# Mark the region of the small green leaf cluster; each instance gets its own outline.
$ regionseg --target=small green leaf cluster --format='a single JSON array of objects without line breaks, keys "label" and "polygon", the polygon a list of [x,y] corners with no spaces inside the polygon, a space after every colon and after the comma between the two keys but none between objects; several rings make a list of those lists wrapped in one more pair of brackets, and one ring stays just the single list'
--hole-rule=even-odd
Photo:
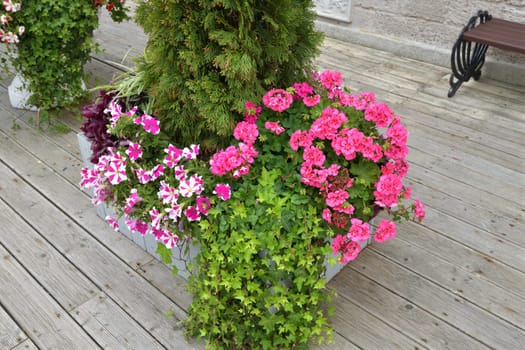
[{"label": "small green leaf cluster", "polygon": [[199,143],[204,152],[209,155],[228,144],[232,130],[242,114],[245,101],[254,100],[272,86],[287,86],[304,78],[305,72],[310,69],[322,37],[314,28],[313,2],[309,0],[262,1],[248,0],[212,0],[204,1],[142,0],[137,9],[137,21],[149,36],[146,53],[139,66],[146,91],[154,101],[151,113],[160,119],[166,132],[173,136],[179,147]]},{"label": "small green leaf cluster", "polygon": [[330,303],[331,294],[326,293],[323,262],[330,245],[325,241],[330,229],[317,214],[310,197],[303,186],[297,186],[297,179],[284,175],[291,169],[285,161],[282,167],[261,170],[260,176],[252,175],[251,180],[237,184],[230,200],[215,205],[205,220],[201,221],[198,239],[201,245],[201,252],[197,259],[198,272],[190,277],[189,287],[194,297],[186,324],[188,335],[206,338],[209,347],[216,349],[248,349],[256,347],[264,349],[305,349],[314,338],[321,342],[331,338],[332,331],[328,324],[326,305]]}]

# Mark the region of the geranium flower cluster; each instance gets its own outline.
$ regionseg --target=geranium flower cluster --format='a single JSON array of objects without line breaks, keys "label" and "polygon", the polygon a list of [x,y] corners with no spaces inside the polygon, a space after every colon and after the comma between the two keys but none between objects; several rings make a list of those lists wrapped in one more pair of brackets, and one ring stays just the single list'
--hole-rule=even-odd
[{"label": "geranium flower cluster", "polygon": [[[382,242],[396,236],[396,222],[403,218],[421,221],[425,216],[423,204],[417,199],[408,207],[403,203],[411,198],[411,190],[402,184],[409,168],[406,159],[408,153],[407,140],[409,134],[399,118],[385,103],[377,102],[373,93],[350,94],[342,86],[342,77],[339,72],[325,71],[314,76],[312,81],[296,83],[289,89],[272,89],[263,96],[262,102],[266,109],[258,109],[251,101],[245,120],[237,124],[233,135],[239,142],[237,147],[232,146],[215,154],[210,162],[212,171],[216,175],[230,174],[234,179],[248,174],[264,145],[273,142],[269,138],[273,135],[278,138],[275,142],[286,143],[280,150],[288,153],[283,159],[296,159],[301,183],[315,189],[313,202],[319,203],[319,214],[336,233],[332,243],[333,252],[340,255],[340,261],[345,263],[356,258],[363,244],[373,236],[375,241]],[[391,219],[381,219],[374,233],[368,222],[382,209],[391,215]],[[262,137],[264,129],[270,132]]]},{"label": "geranium flower cluster", "polygon": [[[113,206],[118,216],[122,216],[125,224],[130,231],[142,234],[151,234],[170,249],[177,244],[179,233],[185,230],[186,225],[199,220],[208,214],[211,204],[210,195],[206,194],[205,182],[202,176],[189,170],[199,154],[199,145],[193,145],[181,149],[169,143],[158,154],[150,152],[148,144],[159,138],[161,133],[159,120],[152,116],[139,112],[138,108],[134,107],[126,111],[119,101],[113,99],[104,111],[109,117],[108,132],[119,136],[120,144],[107,150],[107,154],[101,155],[92,169],[84,168],[81,173],[81,187],[93,190],[93,201],[95,205],[105,202]],[[217,184],[212,192],[221,200],[230,199],[230,189],[228,184]],[[107,221],[115,230],[119,230],[119,223],[116,217],[106,217]]]},{"label": "geranium flower cluster", "polygon": [[19,42],[19,38],[25,31],[25,26],[16,25],[14,19],[15,13],[21,10],[21,2],[17,2],[12,0],[3,0],[3,9],[0,9],[0,41],[6,44],[16,44]]}]

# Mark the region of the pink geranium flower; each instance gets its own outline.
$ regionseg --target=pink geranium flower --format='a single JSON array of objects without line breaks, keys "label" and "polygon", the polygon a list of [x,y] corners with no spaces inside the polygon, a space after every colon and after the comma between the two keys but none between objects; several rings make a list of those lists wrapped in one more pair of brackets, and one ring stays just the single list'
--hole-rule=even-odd
[{"label": "pink geranium flower", "polygon": [[289,108],[293,101],[293,96],[285,90],[281,89],[272,89],[267,92],[263,97],[263,104],[270,109],[278,112],[282,112]]},{"label": "pink geranium flower", "polygon": [[394,114],[386,104],[382,103],[374,103],[367,106],[365,112],[365,117],[364,115],[365,120],[372,121],[376,123],[377,127],[384,128],[388,126],[394,118]]},{"label": "pink geranium flower", "polygon": [[368,223],[363,223],[361,219],[353,218],[349,221],[351,221],[351,226],[347,236],[349,238],[353,241],[363,242],[368,240],[370,237],[370,228]]},{"label": "pink geranium flower", "polygon": [[375,233],[374,236],[374,240],[380,243],[392,238],[396,235],[396,226],[394,222],[389,220],[381,219],[380,223],[379,223]]},{"label": "pink geranium flower", "polygon": [[231,190],[229,185],[227,184],[217,184],[213,192],[213,194],[216,194],[218,198],[219,198],[224,201],[230,199],[231,195]]},{"label": "pink geranium flower", "polygon": [[233,136],[234,134],[235,139],[239,140],[248,144],[253,144],[256,140],[259,134],[258,128],[254,123],[250,123],[245,121],[242,121],[237,124],[234,130]]},{"label": "pink geranium flower", "polygon": [[421,222],[424,218],[426,214],[425,212],[425,208],[423,204],[419,199],[415,199],[414,206],[414,214],[418,221]]},{"label": "pink geranium flower", "polygon": [[285,129],[281,126],[280,126],[279,122],[272,122],[268,121],[267,123],[266,121],[264,127],[277,135],[279,135],[285,131]]},{"label": "pink geranium flower", "polygon": [[298,151],[299,146],[300,147],[308,147],[312,144],[313,138],[313,136],[307,131],[301,130],[297,130],[291,135],[290,140],[290,146],[294,151]]},{"label": "pink geranium flower", "polygon": [[326,204],[331,207],[337,207],[343,205],[343,204],[349,196],[348,192],[343,190],[336,190],[336,191],[328,193],[327,196],[326,200]]}]

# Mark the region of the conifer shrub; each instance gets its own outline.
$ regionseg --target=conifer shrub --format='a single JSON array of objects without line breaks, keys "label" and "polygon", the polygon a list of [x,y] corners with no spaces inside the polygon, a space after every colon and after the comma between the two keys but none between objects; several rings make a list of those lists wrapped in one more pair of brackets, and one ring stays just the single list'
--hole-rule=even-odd
[{"label": "conifer shrub", "polygon": [[218,148],[227,145],[234,126],[241,119],[245,101],[254,100],[270,88],[277,86],[288,86],[296,81],[301,81],[312,68],[312,60],[317,54],[322,35],[314,30],[313,2],[309,0],[256,1],[252,0],[235,1],[231,0],[198,1],[189,0],[150,0],[141,2],[137,10],[137,21],[149,36],[146,53],[139,66],[145,88],[153,102],[153,110],[149,111],[160,119],[164,128],[180,146],[199,143],[204,153],[209,155]]}]

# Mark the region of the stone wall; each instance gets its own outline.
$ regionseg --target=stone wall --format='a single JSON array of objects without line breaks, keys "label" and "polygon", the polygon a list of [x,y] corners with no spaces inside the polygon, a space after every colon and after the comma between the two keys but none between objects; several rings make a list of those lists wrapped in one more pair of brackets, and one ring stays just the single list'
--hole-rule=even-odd
[{"label": "stone wall", "polygon": [[[314,0],[319,17],[317,23],[319,29],[330,36],[364,45],[394,52],[401,55],[445,66],[450,66],[450,51],[461,30],[472,15],[476,14],[478,10],[486,10],[495,17],[525,23],[525,0]],[[490,48],[487,54],[487,62],[483,70],[485,76],[522,85],[525,85],[525,55]]]}]

